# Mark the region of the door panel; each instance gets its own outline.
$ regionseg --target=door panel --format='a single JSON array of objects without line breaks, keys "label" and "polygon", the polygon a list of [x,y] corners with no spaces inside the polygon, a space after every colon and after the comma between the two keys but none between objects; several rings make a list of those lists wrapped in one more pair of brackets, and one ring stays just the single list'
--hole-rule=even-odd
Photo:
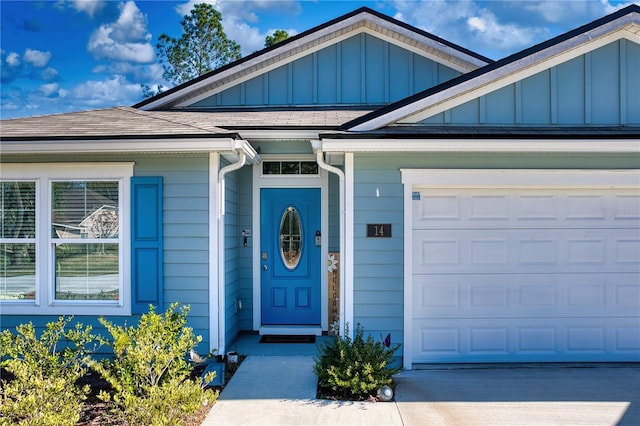
[{"label": "door panel", "polygon": [[261,321],[262,325],[320,325],[321,318],[321,246],[315,242],[315,234],[321,230],[321,221],[320,188],[262,188],[261,193]]}]

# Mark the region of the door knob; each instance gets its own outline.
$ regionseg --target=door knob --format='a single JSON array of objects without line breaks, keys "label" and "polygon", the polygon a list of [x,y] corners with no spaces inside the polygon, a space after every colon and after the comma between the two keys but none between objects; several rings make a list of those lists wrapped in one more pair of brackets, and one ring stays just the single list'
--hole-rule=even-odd
[{"label": "door knob", "polygon": [[263,270],[267,270],[268,268],[268,266],[266,265],[264,265],[262,266]]}]

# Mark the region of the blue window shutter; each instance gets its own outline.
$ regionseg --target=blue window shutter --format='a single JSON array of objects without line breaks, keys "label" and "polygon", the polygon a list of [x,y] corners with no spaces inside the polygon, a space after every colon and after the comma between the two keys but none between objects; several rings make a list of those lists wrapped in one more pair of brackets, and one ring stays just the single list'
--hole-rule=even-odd
[{"label": "blue window shutter", "polygon": [[131,177],[131,203],[132,207],[131,216],[131,236],[132,248],[131,253],[132,313],[147,313],[150,304],[154,304],[160,312],[163,306],[163,246],[162,191],[162,177]]}]

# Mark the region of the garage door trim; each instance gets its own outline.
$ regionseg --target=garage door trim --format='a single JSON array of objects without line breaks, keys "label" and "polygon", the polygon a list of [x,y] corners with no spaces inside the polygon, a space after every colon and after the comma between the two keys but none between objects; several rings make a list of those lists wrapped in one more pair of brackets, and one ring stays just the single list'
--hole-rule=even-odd
[{"label": "garage door trim", "polygon": [[412,310],[413,290],[413,232],[412,202],[415,188],[450,188],[454,187],[469,188],[558,188],[582,187],[587,188],[640,188],[640,170],[605,170],[537,169],[519,170],[497,169],[401,169],[402,182],[404,186],[404,251],[405,255],[404,278],[404,366],[408,369],[412,368],[413,356],[413,314]]}]

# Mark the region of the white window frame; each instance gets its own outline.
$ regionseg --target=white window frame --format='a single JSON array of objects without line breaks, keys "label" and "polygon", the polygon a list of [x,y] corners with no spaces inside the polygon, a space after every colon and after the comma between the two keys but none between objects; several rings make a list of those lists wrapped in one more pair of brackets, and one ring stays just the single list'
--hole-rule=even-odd
[{"label": "white window frame", "polygon": [[[130,258],[131,234],[130,181],[133,174],[134,162],[111,163],[29,163],[3,164],[0,178],[6,180],[36,181],[36,300],[0,300],[0,314],[5,315],[131,315],[131,270]],[[65,180],[117,181],[119,185],[118,211],[119,215],[119,297],[117,301],[54,300],[54,246],[56,239],[51,236],[51,192],[52,182]]]}]

